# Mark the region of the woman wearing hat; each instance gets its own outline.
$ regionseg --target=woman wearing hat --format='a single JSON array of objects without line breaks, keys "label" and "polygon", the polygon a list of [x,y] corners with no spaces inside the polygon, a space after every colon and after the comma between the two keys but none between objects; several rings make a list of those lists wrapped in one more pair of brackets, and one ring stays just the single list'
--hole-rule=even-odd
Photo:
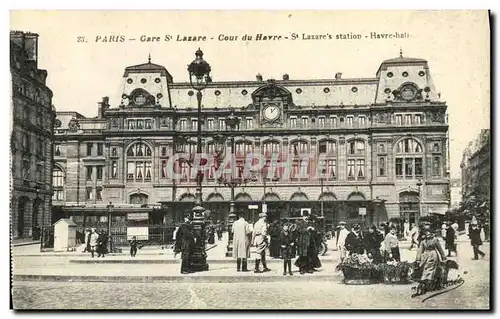
[{"label": "woman wearing hat", "polygon": [[436,276],[440,262],[446,260],[445,254],[441,244],[429,228],[424,231],[422,242],[421,240],[417,254],[416,262],[422,271],[421,281],[428,286],[436,280]]}]

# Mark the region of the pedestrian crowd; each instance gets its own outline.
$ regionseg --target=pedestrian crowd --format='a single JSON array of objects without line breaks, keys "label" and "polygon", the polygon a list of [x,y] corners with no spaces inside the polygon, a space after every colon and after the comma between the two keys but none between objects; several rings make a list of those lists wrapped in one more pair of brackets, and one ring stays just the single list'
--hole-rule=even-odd
[{"label": "pedestrian crowd", "polygon": [[97,252],[97,257],[102,257],[103,259],[108,252],[107,243],[108,245],[108,236],[104,230],[97,232],[96,228],[86,228],[84,234],[84,242],[85,240],[84,252],[90,253],[93,259]]}]

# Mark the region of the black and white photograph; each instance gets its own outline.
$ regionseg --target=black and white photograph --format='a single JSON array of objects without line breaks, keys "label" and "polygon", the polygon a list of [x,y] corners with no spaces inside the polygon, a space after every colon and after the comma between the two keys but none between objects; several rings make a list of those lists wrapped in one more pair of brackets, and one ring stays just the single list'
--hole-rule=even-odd
[{"label": "black and white photograph", "polygon": [[91,11],[15,10],[10,12],[10,150],[10,220],[11,306],[13,310],[325,310],[487,310],[491,309],[491,239],[490,18],[488,10],[435,11]]}]

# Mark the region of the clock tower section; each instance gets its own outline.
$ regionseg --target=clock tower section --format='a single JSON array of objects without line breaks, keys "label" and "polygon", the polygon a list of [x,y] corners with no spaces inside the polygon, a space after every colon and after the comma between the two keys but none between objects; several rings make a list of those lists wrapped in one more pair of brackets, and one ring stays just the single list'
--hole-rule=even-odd
[{"label": "clock tower section", "polygon": [[291,93],[283,87],[276,84],[275,80],[268,80],[267,85],[260,87],[252,93],[252,97],[254,106],[259,109],[260,126],[264,128],[282,128],[285,124],[284,114],[286,109],[293,104]]},{"label": "clock tower section", "polygon": [[173,78],[165,67],[157,64],[151,63],[151,57],[149,57],[147,63],[126,67],[123,77],[122,86],[121,105],[125,107],[146,107],[159,106],[169,108],[171,107],[170,87],[173,82]]}]

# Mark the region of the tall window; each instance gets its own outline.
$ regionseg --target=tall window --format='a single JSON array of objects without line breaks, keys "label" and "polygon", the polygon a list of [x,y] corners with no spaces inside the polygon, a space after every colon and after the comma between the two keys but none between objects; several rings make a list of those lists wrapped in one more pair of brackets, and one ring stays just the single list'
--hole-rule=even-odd
[{"label": "tall window", "polygon": [[337,117],[335,116],[331,116],[330,118],[331,126],[333,127],[337,127]]},{"label": "tall window", "polygon": [[435,177],[441,176],[441,158],[438,156],[434,156],[433,158],[432,175]]},{"label": "tall window", "polygon": [[412,123],[412,115],[410,114],[405,114],[405,124],[407,125],[411,125]]},{"label": "tall window", "polygon": [[302,117],[301,121],[302,119],[302,122],[301,123],[303,128],[308,128],[309,124],[309,118],[307,117]]},{"label": "tall window", "polygon": [[355,160],[351,160],[350,158],[347,162],[347,179],[350,180],[354,180],[355,178]]},{"label": "tall window", "polygon": [[319,123],[319,127],[322,128],[326,127],[325,126],[325,117],[322,116],[318,118]]},{"label": "tall window", "polygon": [[308,177],[308,161],[304,160],[303,159],[300,163],[300,178],[303,179],[307,179]]},{"label": "tall window", "polygon": [[111,166],[111,177],[113,178],[117,178],[118,176],[118,168],[117,161],[112,161]]},{"label": "tall window", "polygon": [[378,162],[378,175],[381,176],[386,176],[386,158],[384,157],[379,157]]},{"label": "tall window", "polygon": [[210,118],[211,119],[207,119],[207,130],[210,131],[214,130],[214,119]]},{"label": "tall window", "polygon": [[166,160],[162,160],[161,163],[161,176],[162,178],[166,178],[167,176],[167,162]]},{"label": "tall window", "polygon": [[144,143],[139,142],[134,144],[130,146],[127,152],[127,180],[132,180],[136,182],[143,182],[151,180],[152,176],[151,167],[151,160],[152,152],[150,147]]},{"label": "tall window", "polygon": [[103,143],[97,143],[97,155],[99,156],[103,156],[103,151],[104,147]]},{"label": "tall window", "polygon": [[191,121],[192,125],[191,129],[194,131],[196,131],[198,127],[198,120],[196,119],[192,119]]},{"label": "tall window", "polygon": [[102,191],[103,191],[102,187],[97,187],[96,190],[96,200],[98,201],[102,201]]},{"label": "tall window", "polygon": [[103,176],[103,167],[101,166],[96,166],[96,176],[97,180],[102,180]]},{"label": "tall window", "polygon": [[91,156],[92,154],[93,143],[87,143],[87,153],[86,151],[87,155],[87,156]]},{"label": "tall window", "polygon": [[87,187],[86,190],[86,200],[93,200],[93,191],[92,187]]},{"label": "tall window", "polygon": [[252,129],[253,127],[253,118],[246,118],[246,129]]},{"label": "tall window", "polygon": [[362,126],[366,126],[366,117],[364,116],[360,116],[358,117],[359,123],[359,125]]},{"label": "tall window", "polygon": [[336,180],[337,173],[336,172],[336,160],[328,160],[327,163],[327,170],[326,172],[329,180]]},{"label": "tall window", "polygon": [[187,127],[187,121],[186,119],[183,119],[179,120],[179,128],[181,131],[185,131]]},{"label": "tall window", "polygon": [[347,125],[350,127],[354,126],[353,125],[353,116],[348,116],[346,117],[347,121]]},{"label": "tall window", "polygon": [[397,142],[395,150],[396,154],[395,167],[396,178],[403,179],[414,179],[419,178],[423,176],[423,159],[422,148],[421,144],[417,141],[411,138],[407,138]]},{"label": "tall window", "polygon": [[93,171],[93,167],[91,166],[87,166],[86,169],[86,178],[88,181],[92,180]]},{"label": "tall window", "polygon": [[358,181],[360,179],[364,179],[365,177],[365,160],[363,159],[358,159],[356,163],[356,167],[357,177]]},{"label": "tall window", "polygon": [[61,156],[60,144],[55,144],[55,146],[54,150],[55,154],[53,155],[57,156]]},{"label": "tall window", "polygon": [[290,128],[296,128],[297,126],[297,118],[295,117],[291,117],[290,120]]},{"label": "tall window", "polygon": [[226,129],[226,125],[225,120],[224,118],[219,118],[219,122],[217,123],[219,123],[218,127],[219,125],[219,130],[224,130]]},{"label": "tall window", "polygon": [[402,116],[403,115],[399,114],[395,116],[396,124],[397,125],[402,125]]},{"label": "tall window", "polygon": [[64,175],[62,170],[58,167],[54,167],[53,172],[52,178],[53,188],[53,200],[63,200]]},{"label": "tall window", "polygon": [[414,120],[415,118],[414,124],[418,125],[422,124],[421,123],[422,116],[420,114],[416,114]]}]

